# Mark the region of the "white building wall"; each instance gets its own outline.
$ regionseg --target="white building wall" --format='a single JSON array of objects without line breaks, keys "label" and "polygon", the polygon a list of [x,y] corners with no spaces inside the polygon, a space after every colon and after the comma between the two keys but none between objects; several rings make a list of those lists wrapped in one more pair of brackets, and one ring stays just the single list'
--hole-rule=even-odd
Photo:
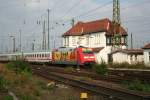
[{"label": "white building wall", "polygon": [[146,50],[144,50],[144,63],[149,66],[150,66],[150,49]]},{"label": "white building wall", "polygon": [[129,62],[128,57],[128,55],[127,54],[118,52],[119,53],[116,53],[112,55],[113,59],[113,63],[118,63]]},{"label": "white building wall", "polygon": [[108,46],[104,48],[100,51],[101,52],[95,53],[96,58],[96,62],[99,63],[99,64],[103,61],[107,63],[108,63],[108,54],[112,53],[111,52],[111,46]]},{"label": "white building wall", "polygon": [[112,55],[113,59],[113,63],[121,63],[128,62],[130,64],[134,64],[139,62],[143,62],[144,60],[143,55],[138,55],[132,54],[132,56],[126,53],[118,52],[116,53],[115,53]]},{"label": "white building wall", "polygon": [[[95,47],[93,48],[98,47],[106,47],[106,39],[105,32],[100,32],[98,33],[86,34],[82,36],[69,36],[63,37],[63,46],[66,47],[76,47],[78,45],[88,47]],[[68,42],[67,38],[68,39],[69,37],[69,44]]]}]

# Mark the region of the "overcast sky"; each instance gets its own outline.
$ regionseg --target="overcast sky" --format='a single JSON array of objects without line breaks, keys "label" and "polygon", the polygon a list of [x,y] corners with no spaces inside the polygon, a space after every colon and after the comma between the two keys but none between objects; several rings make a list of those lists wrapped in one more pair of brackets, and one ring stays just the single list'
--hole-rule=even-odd
[{"label": "overcast sky", "polygon": [[[19,30],[21,30],[22,36],[21,34],[22,40],[22,46],[23,50],[28,51],[26,50],[31,50],[31,46],[34,41],[36,50],[41,48],[42,40],[42,21],[45,19],[47,22],[47,10],[49,7],[50,11],[50,36],[51,48],[57,47],[61,46],[61,35],[68,30],[71,26],[71,19],[74,18],[76,23],[79,21],[85,21],[83,22],[97,20],[101,19],[106,18],[112,19],[112,1],[114,0],[0,0],[0,52],[8,51],[12,51],[12,38],[9,37],[11,36],[15,36],[16,40],[16,48],[19,48],[19,36]],[[123,26],[128,30],[129,34],[129,43],[130,41],[130,34],[133,33],[134,48],[141,47],[145,44],[149,42],[150,42],[150,9],[149,11],[150,4],[150,0],[120,0],[121,2],[121,21]],[[40,24],[36,23],[40,21]]]}]

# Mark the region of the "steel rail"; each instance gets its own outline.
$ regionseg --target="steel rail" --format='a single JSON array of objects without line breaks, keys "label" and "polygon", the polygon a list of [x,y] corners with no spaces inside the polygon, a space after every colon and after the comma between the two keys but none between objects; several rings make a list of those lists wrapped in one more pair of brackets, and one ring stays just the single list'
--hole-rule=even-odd
[{"label": "steel rail", "polygon": [[48,79],[52,79],[69,85],[81,88],[88,90],[92,92],[98,93],[98,94],[107,96],[109,99],[109,97],[111,98],[115,98],[115,100],[150,100],[150,95],[148,94],[140,93],[132,91],[126,89],[120,88],[113,86],[109,86],[105,84],[102,84],[88,81],[82,80],[77,79],[77,77],[72,75],[61,74],[59,73],[51,72],[43,68],[44,69],[39,69],[35,68],[34,67],[33,72],[39,75]]}]

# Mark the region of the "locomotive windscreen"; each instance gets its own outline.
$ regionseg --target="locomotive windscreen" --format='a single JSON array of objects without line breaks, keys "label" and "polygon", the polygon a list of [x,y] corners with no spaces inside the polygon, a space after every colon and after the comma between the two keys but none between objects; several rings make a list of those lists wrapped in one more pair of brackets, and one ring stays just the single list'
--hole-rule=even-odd
[{"label": "locomotive windscreen", "polygon": [[82,53],[87,54],[93,54],[93,50],[90,48],[82,48]]}]

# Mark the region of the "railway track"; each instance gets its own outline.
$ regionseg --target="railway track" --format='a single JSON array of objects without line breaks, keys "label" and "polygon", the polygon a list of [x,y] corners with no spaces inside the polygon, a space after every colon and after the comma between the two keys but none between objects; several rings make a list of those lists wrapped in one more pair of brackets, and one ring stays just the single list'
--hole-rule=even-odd
[{"label": "railway track", "polygon": [[[70,71],[66,71],[65,68],[58,67],[54,66],[42,66],[43,69],[43,67],[46,68],[48,70],[52,71],[50,72],[55,72],[67,74],[71,74],[73,75],[87,77],[97,80],[102,80],[110,82],[121,83],[125,81],[132,81],[137,79],[145,82],[149,82],[150,84],[150,73],[149,71],[145,72],[144,70],[144,72],[138,71],[139,72],[133,71],[128,71],[130,72],[126,71],[110,70],[108,71],[108,75],[104,76],[105,75],[99,75],[93,72],[89,71],[88,71],[84,69],[82,70],[81,68],[81,71],[72,70]],[[40,68],[39,65],[34,65],[34,67],[36,67]]]},{"label": "railway track", "polygon": [[125,79],[135,80],[136,79],[143,81],[149,82],[150,84],[150,70],[144,70],[140,69],[142,70],[138,69],[114,69],[110,68],[109,70],[109,74],[114,75],[120,76],[121,77]]},{"label": "railway track", "polygon": [[32,67],[32,69],[34,73],[39,75],[48,79],[52,79],[56,81],[57,81],[73,86],[88,90],[89,91],[105,96],[109,98],[112,98],[112,100],[150,100],[150,94],[143,93],[131,91],[123,88],[115,84],[101,81],[88,80],[84,80],[77,76],[73,75],[71,75],[63,73],[56,72],[48,70],[46,67],[38,68],[40,67]]}]

